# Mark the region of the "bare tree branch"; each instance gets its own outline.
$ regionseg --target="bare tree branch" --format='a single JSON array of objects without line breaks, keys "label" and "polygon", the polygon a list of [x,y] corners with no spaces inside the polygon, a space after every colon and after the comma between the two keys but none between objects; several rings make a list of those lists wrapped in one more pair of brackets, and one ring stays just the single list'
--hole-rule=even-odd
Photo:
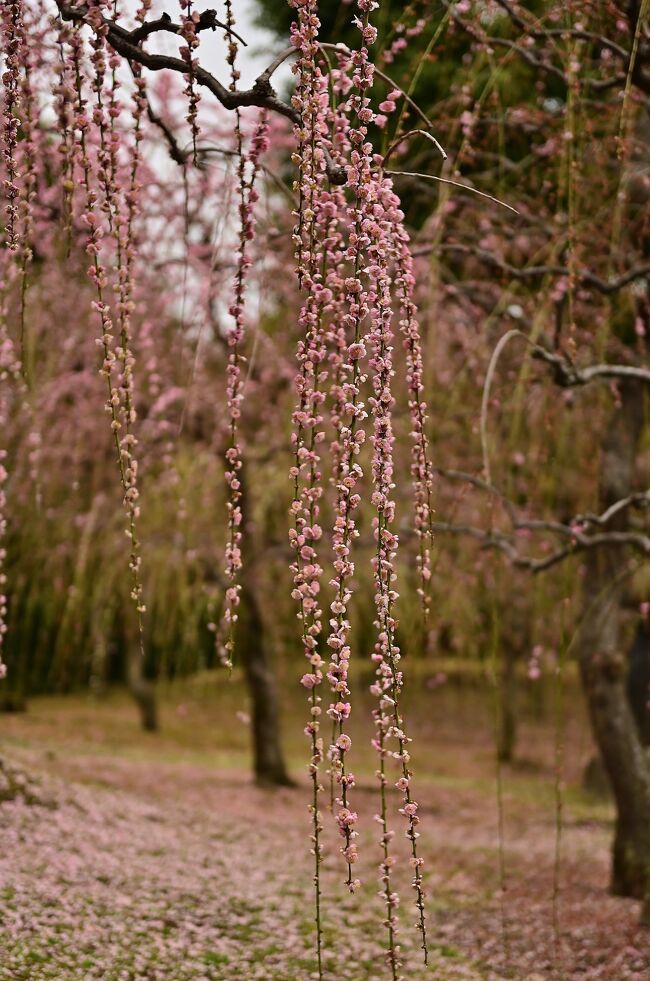
[{"label": "bare tree branch", "polygon": [[[146,22],[132,31],[127,30],[115,21],[107,18],[101,18],[106,31],[106,38],[111,47],[120,54],[130,63],[137,63],[151,71],[169,70],[183,75],[187,74],[187,64],[179,57],[148,52],[140,43],[157,32],[178,33],[179,27],[166,18]],[[300,114],[289,104],[280,99],[271,84],[268,70],[260,74],[250,89],[232,91],[199,64],[192,73],[197,83],[208,89],[226,109],[233,110],[238,108],[253,107],[263,108],[281,115],[297,125],[301,122]],[[84,6],[74,7],[62,0],[56,0],[61,17],[66,21],[78,24],[87,24],[87,10]],[[348,180],[345,167],[336,167],[330,159],[326,159],[329,180],[334,184],[343,185]],[[204,29],[219,26],[215,16],[204,21]]]},{"label": "bare tree branch", "polygon": [[[490,531],[473,526],[441,522],[434,522],[432,527],[434,531],[473,538],[481,543],[481,549],[501,551],[514,566],[525,569],[537,574],[550,568],[567,558],[579,552],[594,548],[609,547],[630,547],[646,556],[650,556],[650,537],[632,532],[609,532],[593,535],[573,533],[569,544],[541,558],[521,554],[513,542],[512,537],[497,531]],[[552,527],[555,523],[536,522],[537,525],[547,524]],[[529,523],[524,522],[519,526],[523,528]]]},{"label": "bare tree branch", "polygon": [[[589,531],[589,525],[603,527],[627,507],[650,507],[650,491],[632,494],[612,504],[600,515],[588,513],[576,516],[567,523],[540,519],[527,519],[518,516],[514,504],[495,486],[478,476],[462,471],[436,468],[435,472],[443,478],[466,483],[498,499],[506,511],[512,527],[512,533],[449,522],[435,522],[433,526],[435,531],[473,538],[481,543],[481,548],[501,551],[513,565],[527,569],[534,573],[542,572],[578,552],[599,547],[629,547],[644,555],[650,555],[650,537],[634,531],[608,531],[593,533]],[[568,540],[568,544],[557,549],[549,555],[538,558],[522,554],[517,548],[514,540],[517,531],[547,532]]]},{"label": "bare tree branch", "polygon": [[[532,68],[543,72],[550,77],[560,80],[565,86],[569,87],[569,79],[563,70],[542,55],[538,56],[533,48],[528,47],[506,38],[487,35],[462,18],[450,0],[440,0],[456,24],[467,34],[476,41],[487,47],[504,47],[511,51]],[[626,75],[620,72],[615,75],[605,78],[583,78],[583,86],[596,90],[602,91],[626,82]],[[547,36],[544,31],[536,32],[532,30],[519,18],[518,23],[524,35],[532,41],[542,39]]]},{"label": "bare tree branch", "polygon": [[650,489],[649,491],[632,494],[612,504],[600,515],[596,515],[588,512],[583,515],[579,515],[573,520],[576,522],[581,522],[598,525],[603,525],[607,523],[621,511],[629,507],[645,508],[650,506]]},{"label": "bare tree branch", "polygon": [[567,267],[552,265],[542,265],[523,267],[513,266],[493,253],[486,250],[457,243],[447,243],[439,245],[423,244],[414,249],[413,256],[429,255],[434,247],[440,251],[475,257],[490,267],[507,275],[514,280],[522,280],[547,276],[567,277],[571,274],[581,285],[588,285],[606,295],[615,293],[636,280],[650,276],[650,264],[646,263],[631,269],[617,277],[606,280],[586,269],[571,272]]},{"label": "bare tree branch", "polygon": [[630,365],[616,364],[598,364],[579,368],[561,354],[554,353],[539,345],[535,345],[532,350],[532,357],[552,365],[554,380],[560,387],[576,387],[585,385],[595,380],[604,379],[633,379],[650,384],[650,369]]}]

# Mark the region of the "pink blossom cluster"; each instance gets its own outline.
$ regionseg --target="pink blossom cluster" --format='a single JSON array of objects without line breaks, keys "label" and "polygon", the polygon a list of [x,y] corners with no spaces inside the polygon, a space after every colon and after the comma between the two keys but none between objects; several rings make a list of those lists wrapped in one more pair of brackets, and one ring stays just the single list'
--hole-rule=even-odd
[{"label": "pink blossom cluster", "polygon": [[196,28],[200,18],[199,12],[193,9],[192,0],[179,0],[180,7],[182,12],[181,23],[181,35],[185,42],[180,48],[180,53],[187,66],[187,72],[184,76],[186,84],[184,94],[187,98],[187,120],[190,125],[193,157],[195,164],[197,160],[197,144],[200,133],[198,122],[198,108],[201,97],[195,81],[195,72],[199,62],[195,55],[200,43],[199,35]]},{"label": "pink blossom cluster", "polygon": [[397,56],[407,48],[409,41],[417,37],[424,31],[427,22],[425,18],[418,18],[416,22],[407,27],[405,23],[400,21],[394,25],[394,30],[395,36],[389,45],[385,49],[382,55],[382,62],[385,64],[392,64]]},{"label": "pink blossom cluster", "polygon": [[[228,310],[234,322],[228,333],[229,350],[226,388],[229,425],[229,443],[225,453],[226,465],[228,536],[225,555],[225,572],[227,583],[219,628],[216,632],[217,652],[222,663],[229,668],[233,667],[234,633],[241,590],[238,578],[242,565],[241,547],[242,497],[242,452],[238,432],[243,396],[242,360],[241,348],[246,330],[245,299],[247,275],[252,263],[250,249],[255,233],[255,205],[259,197],[255,185],[263,156],[269,147],[269,127],[267,113],[262,113],[251,138],[250,148],[245,152],[241,113],[237,108],[235,112],[235,140],[237,160],[238,216],[239,222],[237,256],[232,301]],[[237,65],[238,46],[233,33],[235,22],[232,4],[226,0],[226,22],[229,32],[227,59],[231,74],[230,91],[236,91],[240,75]]]},{"label": "pink blossom cluster", "polygon": [[[121,263],[118,281],[120,344],[116,344],[113,314],[108,300],[109,274],[100,257],[105,233],[100,215],[105,213],[107,225],[118,238],[119,249],[128,255],[133,246],[123,235],[130,226],[129,218],[116,233],[120,189],[116,182],[117,173],[111,178],[110,155],[107,144],[109,132],[103,104],[103,89],[106,65],[104,53],[106,31],[101,10],[106,6],[104,0],[96,0],[89,13],[96,28],[92,43],[94,75],[95,104],[92,119],[100,134],[99,146],[94,154],[89,138],[90,123],[84,91],[83,43],[79,29],[62,30],[62,42],[68,45],[72,59],[76,101],[73,123],[76,133],[74,144],[76,163],[82,173],[85,198],[81,219],[88,230],[86,251],[92,260],[87,273],[97,292],[93,307],[99,316],[101,332],[97,342],[103,356],[101,371],[106,380],[108,395],[106,406],[110,419],[128,523],[126,531],[130,544],[131,595],[137,609],[142,643],[142,615],[145,610],[142,591],[140,545],[135,528],[140,511],[137,481],[136,439],[131,428],[135,420],[135,410],[132,399],[133,356],[129,348],[128,319],[131,307],[130,292],[132,288],[129,265]],[[99,206],[95,178],[105,192],[103,202]],[[131,187],[131,210],[135,207],[137,183]]]},{"label": "pink blossom cluster", "polygon": [[[21,382],[21,373],[20,362],[16,355],[14,346],[6,330],[6,311],[4,301],[0,310],[0,433],[5,434],[9,431],[9,416],[15,393]],[[3,649],[7,626],[8,600],[5,592],[6,584],[5,562],[6,558],[5,540],[7,528],[6,509],[7,505],[6,486],[8,477],[7,462],[7,445],[0,445],[0,681],[6,676],[6,666],[3,660]],[[6,285],[3,281],[0,286]]]},{"label": "pink blossom cluster", "polygon": [[312,785],[311,813],[313,850],[315,865],[316,939],[320,975],[322,971],[322,929],[320,919],[321,816],[319,811],[320,777],[319,771],[323,753],[323,741],[320,735],[321,699],[317,691],[323,679],[323,660],[317,648],[322,626],[319,598],[322,572],[317,550],[322,534],[319,518],[322,493],[319,446],[324,438],[322,406],[325,399],[324,383],[327,379],[324,314],[331,295],[323,280],[323,272],[327,265],[327,252],[319,265],[315,244],[326,239],[330,222],[336,215],[336,209],[329,206],[324,186],[324,139],[326,134],[322,116],[327,105],[326,81],[317,64],[317,41],[320,24],[315,3],[289,0],[297,10],[297,20],[292,26],[292,44],[299,54],[292,68],[298,80],[291,104],[300,113],[301,123],[294,128],[297,146],[292,159],[299,169],[296,187],[299,197],[293,238],[297,264],[298,281],[305,294],[299,317],[301,337],[297,350],[298,372],[295,378],[296,404],[292,417],[293,427],[292,440],[295,457],[290,473],[294,488],[291,508],[294,524],[289,537],[295,556],[291,569],[293,576],[293,597],[299,604],[302,644],[309,670],[302,678],[302,683],[310,693],[310,719],[304,730],[312,745],[309,769]]},{"label": "pink blossom cluster", "polygon": [[23,82],[23,72],[26,55],[22,0],[10,0],[2,5],[1,22],[4,62],[4,70],[2,74],[3,98],[2,150],[6,174],[3,184],[4,189],[6,218],[5,236],[7,248],[14,252],[19,246],[18,220],[19,216],[18,201],[21,191],[21,181],[23,175],[19,173],[16,154],[17,150],[19,121],[18,110]]}]

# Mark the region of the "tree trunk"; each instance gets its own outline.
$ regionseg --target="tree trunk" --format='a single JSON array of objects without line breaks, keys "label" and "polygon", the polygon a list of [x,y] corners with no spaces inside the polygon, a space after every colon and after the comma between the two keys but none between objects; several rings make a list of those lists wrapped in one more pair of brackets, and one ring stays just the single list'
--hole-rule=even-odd
[{"label": "tree trunk", "polygon": [[498,610],[493,610],[493,616],[497,617],[497,633],[500,658],[500,673],[498,690],[499,712],[497,739],[498,759],[503,763],[512,763],[515,757],[516,751],[520,708],[519,703],[519,689],[517,675],[517,666],[529,653],[531,642],[531,619],[529,607],[520,602],[516,596],[509,596],[507,602],[500,600]]},{"label": "tree trunk", "polygon": [[236,643],[236,649],[240,652],[244,668],[245,678],[252,704],[252,735],[255,775],[257,782],[263,785],[290,786],[292,782],[288,775],[281,749],[279,707],[276,686],[269,664],[269,656],[261,612],[255,593],[246,575],[242,588]]},{"label": "tree trunk", "polygon": [[514,758],[517,734],[517,690],[516,667],[516,653],[512,646],[505,644],[502,649],[503,660],[501,672],[501,679],[498,696],[500,700],[498,743],[497,749],[499,761],[503,763],[512,763]]},{"label": "tree trunk", "polygon": [[[600,548],[586,552],[583,614],[578,647],[581,674],[594,735],[610,781],[616,805],[616,818],[611,887],[615,894],[643,899],[650,890],[650,763],[642,745],[626,694],[626,658],[620,648],[621,602],[625,586],[620,549]],[[621,386],[621,406],[614,411],[602,447],[599,506],[602,510],[632,492],[635,459],[643,425],[643,393],[638,383],[626,383]],[[623,530],[627,523],[627,513],[624,509],[608,525],[608,530]]]},{"label": "tree trunk", "polygon": [[[241,574],[241,596],[235,641],[243,663],[245,679],[251,701],[252,715],[252,736],[255,778],[259,784],[267,786],[292,786],[293,782],[287,772],[281,746],[279,701],[275,682],[270,664],[271,660],[267,636],[258,597],[258,587],[256,579],[256,549],[251,522],[245,519],[241,526],[242,569]],[[251,512],[246,500],[248,488],[246,468],[242,466],[240,477],[242,511],[246,516]]]},{"label": "tree trunk", "polygon": [[143,730],[152,732],[158,730],[158,714],[154,683],[146,678],[144,671],[144,662],[138,644],[130,644],[127,656],[127,682],[129,690],[139,709]]}]

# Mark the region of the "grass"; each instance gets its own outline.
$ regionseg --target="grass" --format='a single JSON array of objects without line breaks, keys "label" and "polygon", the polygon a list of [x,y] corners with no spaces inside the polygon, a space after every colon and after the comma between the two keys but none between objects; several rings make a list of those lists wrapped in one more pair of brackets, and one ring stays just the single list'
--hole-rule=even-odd
[{"label": "grass", "polygon": [[[141,730],[134,704],[125,690],[113,687],[101,695],[86,694],[41,696],[31,699],[27,713],[7,715],[2,720],[2,740],[13,749],[39,750],[54,771],[65,767],[65,757],[79,753],[175,763],[187,762],[221,770],[250,768],[249,704],[240,674],[236,670],[231,682],[220,672],[207,672],[158,686],[162,728],[155,735]],[[459,790],[469,786],[491,790],[494,777],[494,757],[490,689],[475,664],[472,685],[453,681],[431,691],[426,685],[428,673],[420,661],[409,664],[408,685],[403,701],[404,712],[414,739],[415,761],[422,760],[417,779]],[[547,784],[553,768],[553,729],[550,704],[541,714],[531,709],[532,696],[525,689],[517,761],[508,768],[508,791],[538,799],[547,795]],[[565,769],[569,784],[579,784],[581,769],[593,751],[575,679],[569,678],[564,699],[572,705],[566,737]],[[306,745],[302,730],[307,717],[306,698],[293,678],[290,688],[283,691],[283,741],[290,768],[300,771],[306,762]],[[371,777],[375,767],[374,753],[370,747],[372,698],[363,687],[355,698],[350,728],[360,771]],[[460,665],[463,678],[469,676],[469,665]],[[429,751],[433,743],[439,746],[433,760]]]}]

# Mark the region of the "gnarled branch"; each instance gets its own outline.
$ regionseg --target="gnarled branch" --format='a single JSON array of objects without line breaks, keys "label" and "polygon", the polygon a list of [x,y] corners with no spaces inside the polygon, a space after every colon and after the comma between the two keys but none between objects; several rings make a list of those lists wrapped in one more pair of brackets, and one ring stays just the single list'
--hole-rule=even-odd
[{"label": "gnarled branch", "polygon": [[[132,30],[128,30],[115,21],[102,16],[102,23],[106,31],[106,39],[110,46],[131,64],[136,63],[151,71],[169,70],[183,75],[187,74],[187,63],[179,57],[149,52],[142,45],[143,41],[159,32],[179,34],[180,28],[168,18],[162,17],[154,21],[147,21]],[[296,125],[301,125],[301,116],[293,106],[279,98],[270,81],[270,71],[262,72],[250,89],[231,91],[201,65],[197,65],[193,72],[193,79],[212,93],[224,108],[231,110],[248,107],[258,107],[282,115]],[[56,0],[62,20],[78,24],[88,24],[88,10],[82,6],[72,6],[64,0]],[[343,185],[348,180],[345,168],[336,166],[331,159],[326,159],[328,177],[332,184]],[[204,29],[221,27],[213,11],[205,11],[202,18]]]}]

